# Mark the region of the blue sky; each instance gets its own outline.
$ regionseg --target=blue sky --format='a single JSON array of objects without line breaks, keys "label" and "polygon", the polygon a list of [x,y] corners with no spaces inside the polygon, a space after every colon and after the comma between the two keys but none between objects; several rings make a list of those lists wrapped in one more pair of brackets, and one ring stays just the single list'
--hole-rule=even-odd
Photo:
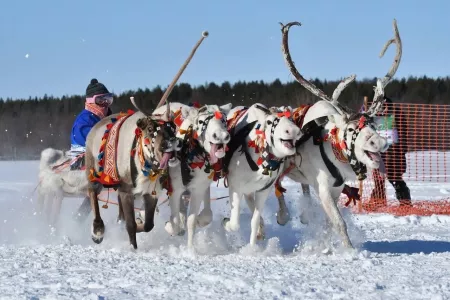
[{"label": "blue sky", "polygon": [[300,21],[304,26],[292,28],[290,32],[291,55],[300,71],[305,77],[333,80],[355,73],[358,79],[383,76],[392,62],[394,48],[390,49],[382,60],[377,57],[385,41],[393,36],[392,21],[396,17],[403,44],[403,58],[396,77],[419,76],[425,75],[433,77],[450,75],[449,1],[383,0],[376,1],[266,0],[229,0],[225,1],[181,0],[164,1],[150,0],[75,0],[9,0],[0,3],[0,97],[18,97],[83,94],[91,78],[96,77],[116,94],[131,89],[168,85],[205,29],[211,34],[203,43],[180,80],[195,85],[211,82],[260,80],[271,81],[278,78],[284,82],[293,79],[284,63],[280,49],[281,34],[278,22]]}]

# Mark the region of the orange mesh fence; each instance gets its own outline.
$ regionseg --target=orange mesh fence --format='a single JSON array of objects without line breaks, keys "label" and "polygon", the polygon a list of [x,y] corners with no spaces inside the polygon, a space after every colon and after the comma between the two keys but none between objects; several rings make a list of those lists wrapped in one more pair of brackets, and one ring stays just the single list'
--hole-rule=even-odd
[{"label": "orange mesh fence", "polygon": [[[394,137],[397,130],[398,135],[398,141],[390,146],[387,152],[382,155],[386,168],[386,172],[384,176],[377,171],[368,173],[368,178],[362,182],[361,204],[354,208],[355,212],[367,213],[372,212],[380,212],[401,215],[415,214],[419,215],[450,214],[450,117],[450,105],[441,105],[394,103],[388,113],[394,115],[393,130],[386,131]],[[345,202],[347,197],[343,196],[341,202]],[[358,183],[356,182],[351,185],[358,187]],[[387,123],[389,119],[383,118]]]}]

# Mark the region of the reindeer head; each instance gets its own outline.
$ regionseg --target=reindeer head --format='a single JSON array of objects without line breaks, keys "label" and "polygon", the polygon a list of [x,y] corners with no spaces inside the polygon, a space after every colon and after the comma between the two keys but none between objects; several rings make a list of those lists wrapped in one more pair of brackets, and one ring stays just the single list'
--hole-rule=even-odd
[{"label": "reindeer head", "polygon": [[366,114],[359,114],[359,113],[350,117],[350,119],[343,127],[343,134],[342,138],[345,142],[345,146],[348,159],[350,163],[355,162],[361,163],[372,169],[378,169],[382,163],[380,153],[385,152],[389,146],[386,139],[380,136],[377,132],[373,118]]},{"label": "reindeer head", "polygon": [[203,148],[210,156],[210,163],[213,164],[225,156],[226,146],[230,140],[230,134],[228,133],[227,126],[226,117],[232,106],[230,102],[230,104],[220,106],[216,105],[206,105],[200,108],[191,107],[182,109],[182,115],[184,119],[181,128],[186,129],[191,126],[192,126],[198,141]]},{"label": "reindeer head", "polygon": [[[338,85],[333,94],[331,99],[321,90],[305,79],[302,76],[295,67],[290,55],[288,45],[288,32],[290,27],[294,25],[302,25],[298,22],[292,22],[285,25],[281,24],[283,37],[282,42],[282,50],[286,64],[297,81],[308,90],[323,100],[315,104],[321,111],[327,111],[327,115],[320,116],[324,116],[343,132],[343,137],[347,148],[346,152],[353,169],[356,173],[356,165],[363,164],[370,168],[379,168],[382,163],[380,152],[386,151],[388,147],[387,140],[379,135],[376,131],[373,117],[381,110],[385,100],[384,95],[384,89],[394,75],[398,68],[400,62],[402,51],[402,46],[395,18],[393,24],[395,37],[387,42],[380,55],[381,58],[390,44],[395,43],[397,46],[397,52],[392,66],[390,70],[383,79],[378,79],[373,101],[371,106],[365,114],[357,113],[351,113],[350,109],[341,105],[338,101],[340,94],[349,84],[355,80],[356,76],[354,75],[347,77]],[[334,107],[331,109],[322,109],[328,105]],[[308,113],[313,110],[314,104]],[[305,118],[305,122],[311,119]]]},{"label": "reindeer head", "polygon": [[276,157],[281,158],[295,154],[295,143],[301,136],[300,130],[291,119],[291,110],[287,107],[282,109],[278,109],[274,107],[268,109],[264,106],[260,104],[256,104],[256,107],[265,115],[256,119],[264,119],[264,123],[263,128],[259,129],[264,131],[264,135],[268,146],[270,146],[272,152]]},{"label": "reindeer head", "polygon": [[136,104],[133,97],[130,98],[134,106],[145,115],[145,117],[138,119],[136,124],[142,135],[141,139],[143,152],[146,159],[152,162],[152,168],[158,167],[158,169],[165,170],[169,166],[176,166],[179,162],[175,155],[177,151],[181,150],[181,141],[176,138],[176,126],[173,121],[173,117],[168,109],[165,115],[161,116],[157,116],[149,114],[141,110]]}]

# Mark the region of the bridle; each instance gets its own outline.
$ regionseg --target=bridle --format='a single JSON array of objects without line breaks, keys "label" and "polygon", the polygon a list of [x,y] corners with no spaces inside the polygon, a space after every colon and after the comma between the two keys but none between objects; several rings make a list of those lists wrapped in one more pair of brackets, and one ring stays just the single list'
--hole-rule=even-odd
[{"label": "bridle", "polygon": [[[350,165],[352,169],[357,176],[358,180],[363,180],[367,178],[367,169],[366,165],[361,162],[356,158],[355,149],[355,142],[358,136],[363,129],[367,127],[370,127],[375,130],[373,123],[373,117],[363,113],[364,114],[360,114],[358,121],[352,121],[348,123],[344,130],[344,135],[343,140],[346,145],[346,149],[344,151],[347,156]],[[348,128],[349,123],[355,123],[358,122],[356,129]],[[347,145],[347,136],[351,131],[351,136],[350,145]]]},{"label": "bridle", "polygon": [[[175,137],[176,129],[175,124],[171,121],[155,120],[151,119],[148,121],[152,122],[155,129],[150,136],[144,138],[141,128],[136,128],[135,132],[135,136],[132,147],[132,154],[134,154],[134,151],[138,151],[138,155],[141,163],[141,170],[144,176],[154,176],[160,173],[165,173],[165,170],[159,169],[160,163],[157,159],[155,154],[156,146],[156,138],[161,131],[164,140],[169,140],[173,137]],[[143,147],[147,148],[148,152],[148,158],[146,158],[143,151]],[[172,136],[168,134],[172,132]]]}]

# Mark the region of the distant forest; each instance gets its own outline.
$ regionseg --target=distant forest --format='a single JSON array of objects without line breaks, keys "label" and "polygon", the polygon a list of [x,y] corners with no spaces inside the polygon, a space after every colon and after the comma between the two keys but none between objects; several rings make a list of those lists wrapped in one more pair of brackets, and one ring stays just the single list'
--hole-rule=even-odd
[{"label": "distant forest", "polygon": [[[38,159],[41,151],[48,147],[66,150],[70,148],[70,135],[72,124],[76,116],[84,107],[85,100],[83,95],[57,97],[47,96],[40,98],[18,99],[0,99],[0,160],[23,159]],[[295,81],[284,84],[278,80],[268,83],[258,81],[215,84],[211,83],[194,87],[186,83],[180,83],[174,88],[169,100],[187,103],[195,101],[201,104],[225,104],[230,102],[234,105],[250,105],[257,102],[272,106],[290,105],[294,107],[304,104],[314,103],[318,99]],[[394,80],[387,86],[385,94],[396,102],[409,103],[440,104],[450,103],[450,77],[433,79],[425,77],[412,77],[407,79]],[[117,95],[112,106],[113,113],[133,109],[129,99],[133,95],[140,106],[147,110],[154,108],[165,91],[159,86],[152,89],[130,91]],[[376,78],[353,82],[340,96],[340,101],[349,107],[355,109],[359,109],[363,103],[364,96],[373,97],[373,88]],[[311,81],[317,86],[324,90],[330,97],[339,81],[322,81],[317,79]]]}]

